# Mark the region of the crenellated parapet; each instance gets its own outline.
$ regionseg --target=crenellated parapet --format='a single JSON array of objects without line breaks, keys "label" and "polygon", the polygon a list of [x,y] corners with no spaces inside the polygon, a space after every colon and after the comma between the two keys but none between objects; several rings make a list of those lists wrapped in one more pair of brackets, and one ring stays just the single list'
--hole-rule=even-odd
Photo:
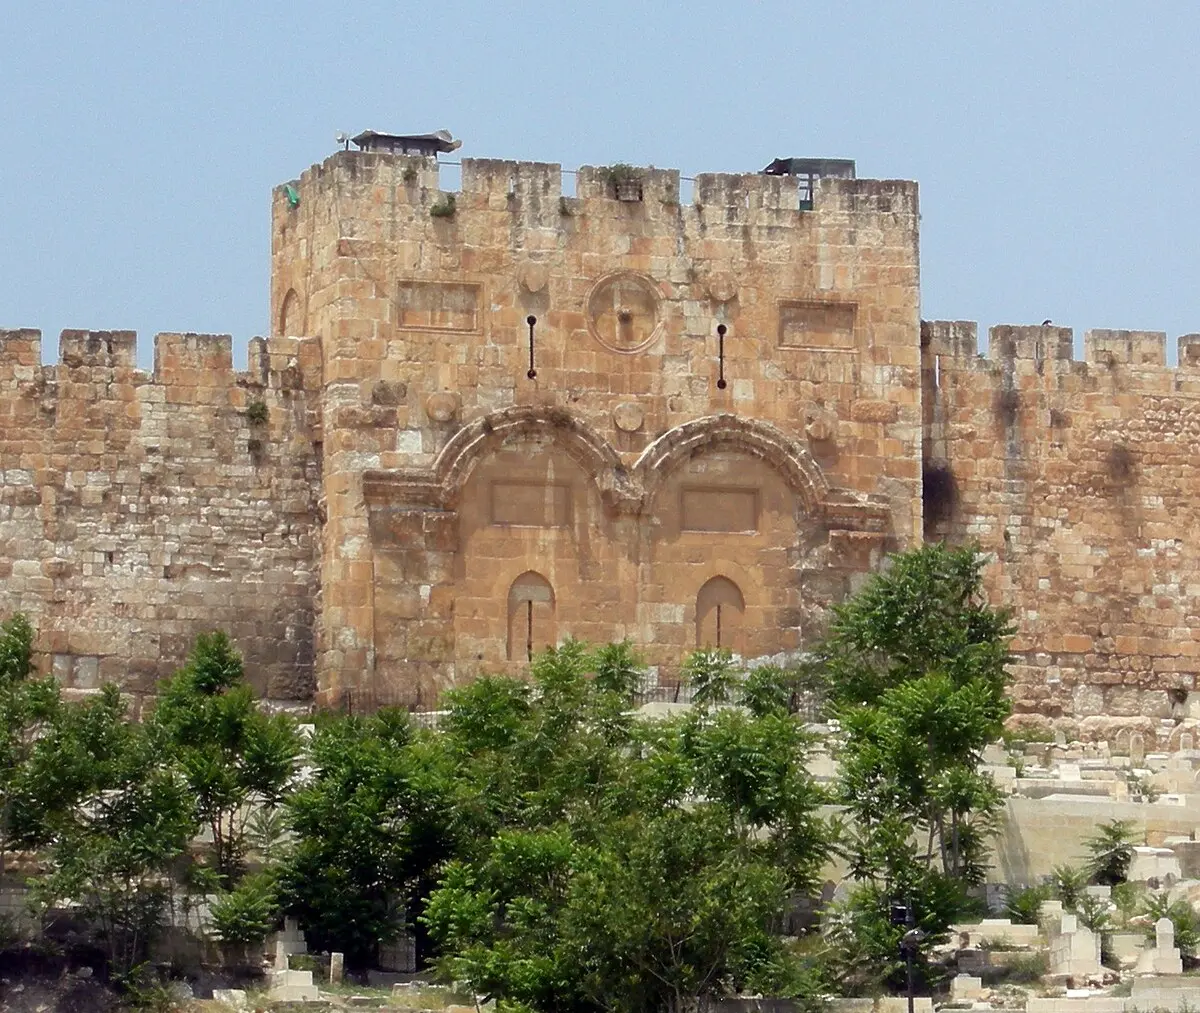
[{"label": "crenellated parapet", "polygon": [[56,363],[43,365],[40,331],[0,330],[0,616],[18,610],[29,613],[39,633],[40,666],[58,676],[68,694],[88,694],[104,682],[116,682],[136,705],[182,662],[196,633],[219,627],[234,635],[260,692],[276,699],[307,699],[313,690],[312,639],[319,501],[322,365],[319,341],[302,336],[251,340],[244,369],[235,369],[229,335],[165,333],[154,338],[154,369],[139,369],[136,336],[132,331],[63,331]]},{"label": "crenellated parapet", "polygon": [[971,321],[921,321],[921,342],[926,367],[941,370],[962,369],[999,374],[1075,377],[1078,383],[1108,385],[1129,391],[1200,393],[1200,334],[1187,334],[1177,337],[1178,365],[1167,365],[1167,336],[1165,332],[1121,329],[1090,329],[1083,335],[1083,359],[1076,360],[1073,328],[1050,325],[996,325],[989,328],[986,354],[980,352],[977,341],[978,325]]},{"label": "crenellated parapet", "polygon": [[78,396],[87,385],[122,383],[133,387],[150,386],[164,388],[168,402],[186,390],[193,399],[200,392],[211,401],[236,404],[246,400],[247,392],[264,391],[317,393],[322,387],[322,363],[318,339],[302,337],[253,338],[249,343],[246,368],[235,371],[230,335],[191,333],[158,333],[154,339],[153,370],[142,370],[137,363],[137,334],[132,331],[64,330],[60,335],[58,362],[42,365],[42,333],[35,329],[0,330],[0,388],[36,384],[40,390],[64,397]]},{"label": "crenellated parapet", "polygon": [[[428,157],[345,151],[333,155],[274,192],[273,211],[277,254],[288,240],[302,234],[310,243],[304,257],[311,267],[320,267],[330,253],[346,255],[356,242],[377,243],[370,223],[387,220],[393,229],[388,240],[416,238],[408,228],[402,238],[394,229],[399,225],[416,225],[432,216],[430,235],[445,238],[457,231],[469,240],[472,230],[471,216],[483,212],[504,212],[515,228],[572,230],[574,218],[622,218],[640,235],[648,229],[677,233],[698,241],[745,227],[808,230],[823,216],[837,223],[845,216],[880,215],[914,218],[918,215],[917,186],[910,181],[820,178],[808,193],[795,177],[747,173],[703,173],[681,185],[680,171],[646,166],[586,166],[564,172],[561,164],[490,159],[463,159],[460,190],[442,190],[438,162]],[[341,250],[316,236],[332,217],[340,225]],[[380,253],[377,245],[357,248],[359,255]],[[277,293],[272,304],[280,311],[287,288]],[[573,195],[564,189],[563,175],[572,177]]]},{"label": "crenellated parapet", "polygon": [[1070,729],[1083,720],[1168,719],[1200,684],[1200,644],[1194,627],[1200,608],[1200,548],[1192,534],[1200,528],[1200,471],[1195,453],[1200,434],[1200,336],[1189,334],[1178,338],[1178,365],[1167,366],[1167,335],[1159,331],[1092,329],[1083,334],[1083,359],[1074,359],[1074,333],[1067,327],[1001,325],[990,328],[986,357],[978,352],[976,324],[963,321],[922,322],[926,537],[976,541],[991,557],[987,575],[996,599],[1012,606],[1017,625],[1014,697],[1016,713],[1053,719]]}]

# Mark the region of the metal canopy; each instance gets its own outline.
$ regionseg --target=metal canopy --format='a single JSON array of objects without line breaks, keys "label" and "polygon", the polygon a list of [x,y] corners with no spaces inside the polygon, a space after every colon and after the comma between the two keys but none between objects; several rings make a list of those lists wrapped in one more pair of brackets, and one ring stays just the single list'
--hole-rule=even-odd
[{"label": "metal canopy", "polygon": [[458,149],[462,142],[453,138],[449,131],[444,130],[420,135],[400,135],[370,130],[366,130],[351,139],[361,151],[386,152],[399,154],[432,155],[451,152]]}]

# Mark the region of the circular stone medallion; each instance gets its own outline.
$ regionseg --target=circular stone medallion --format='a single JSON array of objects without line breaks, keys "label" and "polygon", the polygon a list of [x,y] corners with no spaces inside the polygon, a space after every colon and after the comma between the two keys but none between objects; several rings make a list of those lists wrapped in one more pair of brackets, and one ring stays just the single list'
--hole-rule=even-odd
[{"label": "circular stone medallion", "polygon": [[437,392],[429,395],[425,401],[426,412],[429,418],[436,422],[447,422],[453,420],[458,410],[458,395],[447,392]]},{"label": "circular stone medallion", "polygon": [[644,420],[644,410],[640,405],[630,402],[624,402],[616,406],[613,410],[612,415],[615,426],[623,432],[633,432],[641,428]]},{"label": "circular stone medallion", "polygon": [[659,296],[655,285],[647,277],[631,272],[620,272],[600,279],[593,286],[587,298],[587,320],[590,333],[603,346],[613,351],[627,353],[640,351],[658,336],[661,329]]},{"label": "circular stone medallion", "polygon": [[737,284],[732,275],[724,272],[715,272],[708,275],[705,281],[705,287],[708,294],[713,300],[721,303],[730,301],[737,295]]},{"label": "circular stone medallion", "polygon": [[535,293],[544,289],[548,281],[549,273],[547,266],[541,262],[531,261],[523,264],[518,271],[519,282],[525,290],[531,293]]}]

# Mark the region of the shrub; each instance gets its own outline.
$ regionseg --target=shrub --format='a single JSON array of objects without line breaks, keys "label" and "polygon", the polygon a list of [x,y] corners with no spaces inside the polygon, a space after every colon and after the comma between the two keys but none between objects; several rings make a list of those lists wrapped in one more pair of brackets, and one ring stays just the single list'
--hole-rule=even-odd
[{"label": "shrub", "polygon": [[1175,932],[1175,944],[1185,959],[1195,958],[1200,941],[1200,917],[1187,899],[1181,898],[1172,902],[1168,890],[1147,898],[1143,906],[1143,912],[1152,922],[1146,929],[1147,940],[1153,944],[1156,937],[1154,922],[1164,917],[1168,918],[1173,924]]},{"label": "shrub", "polygon": [[1061,901],[1065,909],[1069,911],[1075,911],[1087,885],[1087,875],[1083,869],[1065,865],[1060,865],[1053,869],[1051,875],[1051,884],[1054,896]]},{"label": "shrub", "polygon": [[1037,924],[1041,904],[1053,896],[1053,890],[1048,885],[1039,885],[1020,889],[1010,889],[1005,902],[1005,915],[1015,924]]},{"label": "shrub", "polygon": [[265,871],[245,876],[235,888],[221,895],[212,905],[213,926],[220,939],[225,943],[246,944],[261,942],[276,926],[280,913],[279,894],[274,874]]},{"label": "shrub", "polygon": [[430,207],[430,215],[435,218],[449,218],[454,216],[456,212],[456,196],[453,194],[447,194],[439,201]]},{"label": "shrub", "polygon": [[1114,886],[1125,882],[1134,852],[1133,821],[1115,819],[1098,827],[1096,832],[1085,841],[1085,847],[1091,855],[1088,867],[1091,883]]}]

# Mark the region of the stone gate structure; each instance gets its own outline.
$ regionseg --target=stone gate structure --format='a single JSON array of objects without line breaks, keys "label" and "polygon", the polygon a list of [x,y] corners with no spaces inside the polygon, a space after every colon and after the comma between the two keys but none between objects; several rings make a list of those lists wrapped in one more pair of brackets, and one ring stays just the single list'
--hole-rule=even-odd
[{"label": "stone gate structure", "polygon": [[917,186],[911,182],[757,174],[697,176],[687,191],[674,170],[583,167],[567,196],[560,165],[465,159],[458,193],[442,192],[434,156],[345,150],[273,193],[271,338],[251,341],[248,368],[235,372],[228,336],[159,334],[151,373],[138,370],[132,333],[65,331],[57,365],[43,366],[38,331],[0,331],[0,614],[21,608],[36,618],[45,665],[81,692],[114,678],[135,698],[150,695],[203,628],[228,629],[264,695],[336,705],[432,707],[443,688],[483,671],[521,668],[531,652],[564,637],[635,640],[651,662],[669,669],[696,644],[721,644],[749,657],[797,648],[820,632],[825,612],[890,552],[929,537],[973,538],[994,555],[990,586],[1019,618],[1017,709],[1064,720],[1103,714],[1155,721],[1186,705],[1200,650],[1195,444],[1200,427],[1200,339],[1180,338],[1180,367],[1166,367],[1163,334],[1090,332],[1086,363],[1071,362],[1072,332],[1055,327],[993,328],[988,359],[977,357],[974,324],[920,321]]}]

